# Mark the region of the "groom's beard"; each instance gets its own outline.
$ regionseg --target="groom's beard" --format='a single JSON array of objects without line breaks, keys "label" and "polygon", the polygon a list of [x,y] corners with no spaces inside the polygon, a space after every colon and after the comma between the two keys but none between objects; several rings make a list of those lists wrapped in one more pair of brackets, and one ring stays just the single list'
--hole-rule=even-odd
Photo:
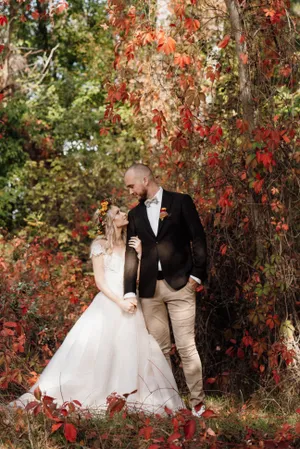
[{"label": "groom's beard", "polygon": [[145,201],[147,198],[147,191],[146,189],[142,191],[138,196],[138,200],[141,201]]}]

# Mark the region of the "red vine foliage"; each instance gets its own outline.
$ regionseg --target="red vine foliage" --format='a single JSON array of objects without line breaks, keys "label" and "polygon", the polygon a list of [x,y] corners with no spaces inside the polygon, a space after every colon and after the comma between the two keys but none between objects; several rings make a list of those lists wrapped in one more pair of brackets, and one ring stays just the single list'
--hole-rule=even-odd
[{"label": "red vine foliage", "polygon": [[295,29],[296,24],[289,1],[238,1],[174,0],[170,2],[147,3],[138,0],[132,4],[119,0],[109,0],[108,5],[109,24],[115,35],[115,81],[108,85],[107,107],[104,118],[106,129],[118,118],[118,105],[125,103],[130,105],[139,125],[144,131],[147,150],[144,158],[161,177],[162,184],[167,187],[192,194],[207,232],[210,258],[209,281],[199,294],[198,335],[207,378],[215,389],[227,389],[229,384],[251,383],[253,379],[262,386],[270,378],[279,392],[295,381],[299,360],[297,345],[299,326],[296,296],[296,233],[298,184],[297,179],[297,163],[299,159],[299,138],[297,134],[296,106],[298,73]]}]

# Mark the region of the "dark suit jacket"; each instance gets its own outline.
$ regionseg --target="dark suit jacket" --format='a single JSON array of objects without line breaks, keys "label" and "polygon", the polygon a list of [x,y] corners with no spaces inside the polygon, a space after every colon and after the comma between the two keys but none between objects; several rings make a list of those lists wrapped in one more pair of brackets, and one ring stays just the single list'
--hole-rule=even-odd
[{"label": "dark suit jacket", "polygon": [[161,208],[167,208],[168,217],[159,220],[158,236],[153,233],[148,217],[145,204],[142,202],[129,212],[129,221],[127,233],[127,242],[125,262],[124,285],[124,293],[136,292],[138,262],[136,251],[128,245],[128,240],[133,236],[138,236],[142,242],[142,254],[140,271],[139,292],[140,297],[149,298],[154,296],[156,285],[158,269],[158,260],[160,260],[164,277],[167,283],[173,288],[177,290],[185,286],[190,275],[197,277],[204,281],[206,277],[206,264],[207,254],[205,233],[194,204],[189,195],[163,190],[162,203]]}]

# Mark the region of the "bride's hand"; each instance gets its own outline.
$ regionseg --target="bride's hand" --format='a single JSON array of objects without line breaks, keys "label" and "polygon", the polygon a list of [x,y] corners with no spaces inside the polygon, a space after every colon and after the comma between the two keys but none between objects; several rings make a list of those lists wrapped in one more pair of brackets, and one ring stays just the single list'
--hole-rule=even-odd
[{"label": "bride's hand", "polygon": [[121,308],[124,312],[134,314],[136,310],[136,308],[135,304],[131,303],[130,300],[121,300],[119,304]]},{"label": "bride's hand", "polygon": [[141,258],[142,250],[142,244],[140,239],[136,236],[135,237],[131,237],[128,243],[128,245],[136,250],[139,260]]}]

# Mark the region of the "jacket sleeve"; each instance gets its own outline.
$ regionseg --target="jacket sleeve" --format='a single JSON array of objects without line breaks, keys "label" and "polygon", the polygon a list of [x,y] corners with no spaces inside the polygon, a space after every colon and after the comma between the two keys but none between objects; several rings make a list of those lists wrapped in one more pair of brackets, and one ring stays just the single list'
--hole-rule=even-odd
[{"label": "jacket sleeve", "polygon": [[124,281],[124,295],[128,293],[136,293],[137,274],[138,266],[138,261],[137,254],[134,248],[130,247],[128,244],[130,238],[137,235],[137,232],[135,226],[134,216],[131,210],[128,216],[129,223],[127,229],[127,241],[125,258]]},{"label": "jacket sleeve", "polygon": [[184,219],[186,226],[189,231],[189,236],[192,244],[193,266],[191,274],[192,275],[198,278],[203,282],[207,277],[206,264],[207,266],[207,253],[206,236],[197,211],[192,199],[189,195],[184,195],[182,206],[182,211]]}]

